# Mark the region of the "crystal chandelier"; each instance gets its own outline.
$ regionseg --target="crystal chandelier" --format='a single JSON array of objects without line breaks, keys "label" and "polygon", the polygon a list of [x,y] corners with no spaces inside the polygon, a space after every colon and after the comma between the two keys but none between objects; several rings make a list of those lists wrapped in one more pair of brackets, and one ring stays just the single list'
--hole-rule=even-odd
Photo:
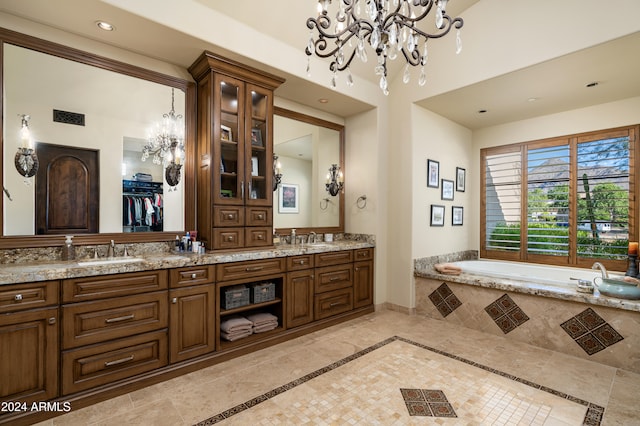
[{"label": "crystal chandelier", "polygon": [[[363,62],[368,62],[366,45],[370,45],[377,55],[376,74],[380,76],[379,85],[384,94],[388,96],[387,60],[393,60],[402,55],[406,62],[403,75],[404,84],[410,81],[410,66],[421,66],[421,71],[418,83],[422,87],[426,82],[425,66],[428,58],[427,40],[440,38],[446,35],[454,26],[457,30],[456,41],[456,54],[461,52],[460,28],[464,25],[462,18],[452,19],[445,11],[448,0],[338,0],[339,6],[335,16],[334,26],[328,10],[331,0],[318,0],[318,17],[307,19],[307,27],[312,31],[305,52],[308,56],[307,74],[310,75],[310,58],[314,54],[321,58],[331,58],[329,69],[333,72],[331,87],[336,89],[337,71],[347,71],[346,82],[348,86],[353,86],[353,78],[349,67],[356,56]],[[435,30],[432,34],[422,30],[416,25],[430,14],[435,5]],[[314,29],[318,32],[317,39],[314,38]]]},{"label": "crystal chandelier", "polygon": [[166,168],[165,175],[167,182],[171,187],[175,187],[179,183],[180,177],[180,170],[184,161],[184,124],[183,115],[175,115],[174,102],[174,90],[172,87],[172,94],[171,109],[169,113],[163,114],[163,120],[157,123],[149,133],[147,141],[142,150],[142,161],[146,161],[149,156],[153,156],[153,164],[161,164]]}]

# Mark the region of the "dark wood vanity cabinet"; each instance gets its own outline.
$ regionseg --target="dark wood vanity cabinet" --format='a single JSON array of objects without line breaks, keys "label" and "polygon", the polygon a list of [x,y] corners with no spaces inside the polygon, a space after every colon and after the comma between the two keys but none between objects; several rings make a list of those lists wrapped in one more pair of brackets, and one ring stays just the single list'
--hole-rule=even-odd
[{"label": "dark wood vanity cabinet", "polygon": [[205,51],[188,69],[198,84],[197,120],[197,210],[199,237],[209,249],[231,249],[247,247],[263,247],[272,245],[273,151],[273,91],[285,81],[278,77]]},{"label": "dark wood vanity cabinet", "polygon": [[287,267],[288,271],[286,279],[287,304],[286,311],[286,320],[287,328],[292,328],[307,324],[312,322],[314,318],[313,312],[314,308],[314,282],[315,278],[314,261],[314,254],[294,256],[287,258]]},{"label": "dark wood vanity cabinet", "polygon": [[214,351],[216,347],[215,336],[217,321],[215,314],[215,265],[179,268],[170,271],[170,285],[169,296],[170,304],[169,319],[170,323],[169,348],[169,359],[171,363],[182,361]]},{"label": "dark wood vanity cabinet", "polygon": [[374,303],[373,295],[374,267],[373,255],[374,249],[372,248],[366,248],[362,249],[356,249],[354,252],[354,281],[353,285],[354,293],[354,308],[358,308],[371,305]]},{"label": "dark wood vanity cabinet", "polygon": [[168,270],[151,271],[98,276],[64,280],[62,287],[62,311],[61,394],[66,395],[93,388],[163,367],[168,364]]},{"label": "dark wood vanity cabinet", "polygon": [[[59,311],[58,307],[59,281],[45,281],[33,283],[0,286],[0,401],[23,403],[30,403],[49,400],[58,396],[59,326]],[[0,423],[4,413],[0,413]]]}]

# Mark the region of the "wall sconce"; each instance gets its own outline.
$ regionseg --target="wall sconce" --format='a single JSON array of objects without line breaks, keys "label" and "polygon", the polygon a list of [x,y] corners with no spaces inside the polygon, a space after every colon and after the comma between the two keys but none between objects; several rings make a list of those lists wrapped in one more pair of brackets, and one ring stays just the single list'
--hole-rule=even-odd
[{"label": "wall sconce", "polygon": [[168,191],[170,193],[172,189],[176,191],[176,186],[179,184],[181,175],[181,169],[182,165],[172,160],[165,168],[165,178],[167,182],[170,187]]},{"label": "wall sconce", "polygon": [[278,186],[281,182],[282,174],[282,168],[281,164],[278,160],[279,157],[274,153],[273,156],[273,191],[277,190]]},{"label": "wall sconce", "polygon": [[343,188],[344,184],[344,179],[343,174],[340,168],[337,164],[332,164],[327,175],[326,185],[326,189],[332,196],[336,196]]},{"label": "wall sconce", "polygon": [[21,145],[18,149],[14,161],[17,172],[24,177],[26,182],[26,178],[29,178],[35,175],[39,166],[39,162],[33,146],[32,136],[27,122],[30,120],[30,116],[25,114],[20,114],[18,115],[21,119],[21,128],[20,133]]}]

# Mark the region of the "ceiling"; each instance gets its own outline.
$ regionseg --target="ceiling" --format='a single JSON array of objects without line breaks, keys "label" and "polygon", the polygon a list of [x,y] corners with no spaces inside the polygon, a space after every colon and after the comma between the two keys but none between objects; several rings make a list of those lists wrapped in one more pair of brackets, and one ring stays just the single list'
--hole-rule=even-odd
[{"label": "ceiling", "polygon": [[[640,51],[640,32],[635,34],[543,63],[422,100],[418,104],[470,129],[477,129],[489,126],[632,97],[640,95],[640,55],[631,53]],[[373,106],[299,77],[266,67],[205,40],[198,39],[112,6],[99,0],[0,0],[0,11],[18,16],[187,68],[202,51],[206,49],[275,73],[288,79],[277,91],[278,96],[345,117],[373,108]],[[304,24],[314,11],[315,2],[311,0],[275,0],[267,1],[245,0],[197,0],[203,5],[227,15],[287,44],[304,49],[310,33]],[[480,0],[456,0],[450,2],[447,10],[453,16],[464,16],[464,11]],[[353,73],[375,82],[370,60],[366,67],[353,67]],[[98,30],[95,23],[98,18],[113,22],[117,30],[110,33]],[[587,82],[599,82],[596,87],[586,88]],[[397,74],[402,70],[390,69],[390,75]],[[318,103],[321,97],[330,101],[325,104]],[[290,25],[293,21],[303,23],[299,25]],[[284,9],[287,13],[275,13]]]}]

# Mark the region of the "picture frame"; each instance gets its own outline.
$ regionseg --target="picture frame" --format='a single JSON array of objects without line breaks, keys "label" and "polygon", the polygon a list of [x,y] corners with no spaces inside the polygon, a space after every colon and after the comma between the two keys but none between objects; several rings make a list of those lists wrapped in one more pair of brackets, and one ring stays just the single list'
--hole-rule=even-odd
[{"label": "picture frame", "polygon": [[254,146],[258,146],[262,147],[263,143],[261,131],[260,129],[252,129],[251,132],[251,145]]},{"label": "picture frame", "polygon": [[463,207],[459,206],[452,206],[452,226],[462,226],[463,224],[463,211],[464,211]]},{"label": "picture frame", "polygon": [[465,192],[466,171],[464,168],[456,167],[456,191],[459,192]]},{"label": "picture frame", "polygon": [[445,206],[441,205],[433,205],[432,203],[430,211],[430,226],[444,226]]},{"label": "picture frame", "polygon": [[226,141],[233,141],[232,132],[231,128],[227,126],[224,125],[220,125],[221,130],[220,131],[220,136],[221,140]]},{"label": "picture frame", "polygon": [[290,184],[282,183],[279,188],[279,192],[278,213],[299,213],[299,184]]},{"label": "picture frame", "polygon": [[439,162],[435,160],[427,159],[427,187],[431,187],[438,188],[440,180],[439,177]]},{"label": "picture frame", "polygon": [[441,197],[442,200],[453,200],[454,198],[454,181],[445,179],[442,179],[441,182],[442,182]]},{"label": "picture frame", "polygon": [[257,156],[253,156],[251,160],[251,176],[259,176],[258,158]]}]

